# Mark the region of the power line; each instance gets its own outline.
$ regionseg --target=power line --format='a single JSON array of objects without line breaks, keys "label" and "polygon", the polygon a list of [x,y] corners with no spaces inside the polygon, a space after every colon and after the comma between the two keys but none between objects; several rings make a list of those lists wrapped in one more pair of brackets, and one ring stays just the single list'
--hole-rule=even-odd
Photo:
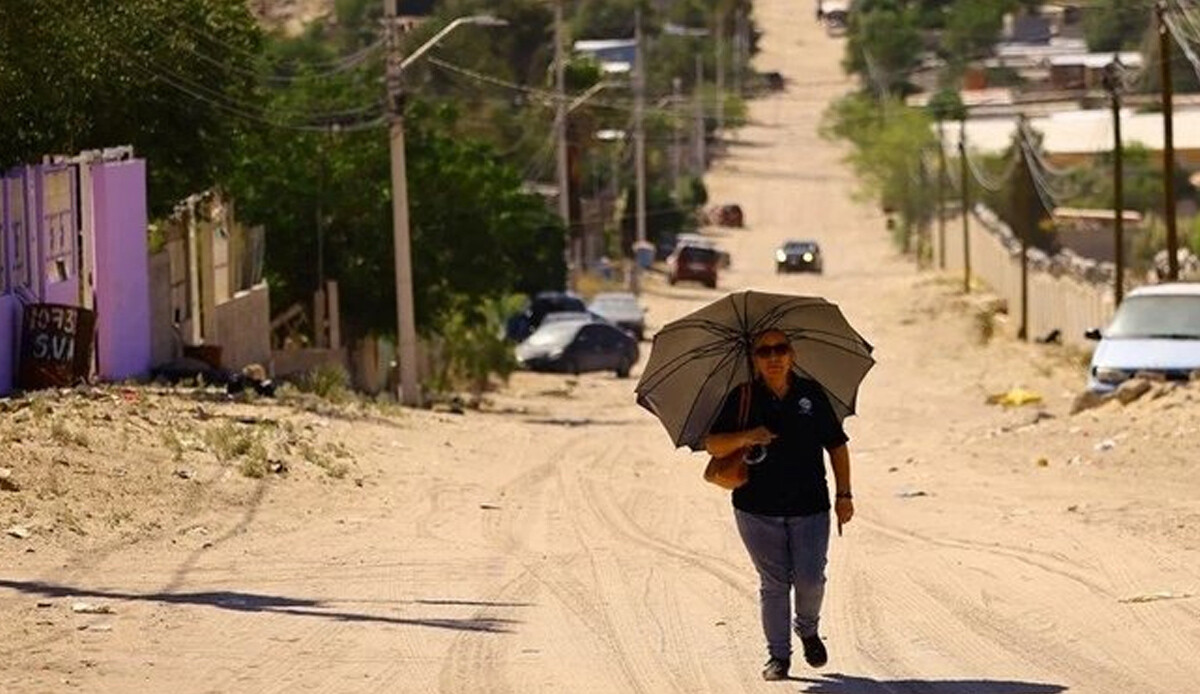
[{"label": "power line", "polygon": [[[196,24],[187,22],[169,14],[162,14],[158,18],[172,25],[183,33],[189,33],[202,38],[226,51],[256,60],[262,60],[266,54],[255,52],[234,44],[208,31]],[[381,39],[354,53],[329,61],[317,61],[304,64],[307,68],[316,71],[332,71],[344,68],[347,62],[357,60],[364,51],[374,51],[386,45],[386,40]]]},{"label": "power line", "polygon": [[[267,112],[260,110],[251,110],[218,100],[204,94],[163,74],[158,73],[134,61],[131,66],[145,75],[158,80],[194,99],[212,106],[240,118],[263,125],[283,129],[307,132],[328,132],[329,126],[308,125],[284,122],[269,118]],[[342,132],[351,132],[381,127],[387,122],[381,115],[371,120],[364,120],[338,125]]]},{"label": "power line", "polygon": [[[329,69],[316,72],[301,72],[295,75],[286,75],[268,74],[241,66],[235,63],[218,59],[195,47],[172,42],[171,48],[181,50],[209,64],[230,72],[277,85],[284,86],[327,79],[339,76],[362,65],[387,44],[385,40],[380,39],[353,53],[334,61]],[[146,23],[150,30],[163,39],[170,40],[175,37],[152,23]],[[238,52],[235,46],[227,43],[221,43],[222,47],[231,52]],[[243,52],[247,56],[260,60],[264,56]],[[122,8],[128,16],[128,11]]]}]

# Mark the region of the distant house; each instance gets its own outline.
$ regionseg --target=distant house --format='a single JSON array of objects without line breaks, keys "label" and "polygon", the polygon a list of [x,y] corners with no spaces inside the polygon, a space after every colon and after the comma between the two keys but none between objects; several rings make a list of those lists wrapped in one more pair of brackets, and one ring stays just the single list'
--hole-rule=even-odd
[{"label": "distant house", "polygon": [[584,40],[576,41],[573,46],[575,52],[581,54],[590,56],[596,60],[606,74],[622,74],[632,72],[637,56],[637,42],[631,39],[600,39],[598,40]]},{"label": "distant house", "polygon": [[410,31],[426,21],[432,16],[437,4],[437,0],[388,0],[394,4],[394,13],[398,18],[402,31]]},{"label": "distant house", "polygon": [[1051,56],[1046,59],[1049,69],[1049,86],[1054,89],[1064,91],[1102,89],[1104,73],[1108,65],[1116,58],[1126,68],[1137,69],[1143,66],[1143,56],[1137,52],[1122,52],[1117,54],[1107,53],[1076,53]]},{"label": "distant house", "polygon": [[[1098,156],[1111,153],[1113,146],[1112,114],[1107,108],[1062,112],[1029,119],[1029,126],[1043,136],[1042,146],[1048,161],[1059,166],[1069,166],[1091,162]],[[1016,127],[1016,118],[972,118],[966,122],[966,137],[971,149],[983,153],[999,154],[1009,149]],[[1200,171],[1200,109],[1180,109],[1174,113],[1174,144],[1178,166],[1188,171]],[[1122,139],[1126,146],[1139,144],[1156,153],[1161,152],[1164,145],[1162,114],[1156,113],[1138,113],[1126,108],[1122,113]],[[958,141],[959,122],[949,122],[945,124],[947,146],[954,146]]]}]

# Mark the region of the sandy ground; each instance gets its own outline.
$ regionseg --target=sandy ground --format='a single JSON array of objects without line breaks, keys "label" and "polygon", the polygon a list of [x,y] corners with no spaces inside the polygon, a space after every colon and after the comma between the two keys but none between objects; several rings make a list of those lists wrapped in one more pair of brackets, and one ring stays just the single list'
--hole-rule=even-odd
[{"label": "sandy ground", "polygon": [[[713,198],[743,204],[750,228],[718,234],[735,259],[718,292],[649,279],[644,298],[657,325],[739,287],[828,295],[877,347],[879,363],[862,392],[859,417],[850,420],[858,517],[832,545],[824,625],[832,662],[819,672],[795,665],[791,682],[764,683],[755,576],[734,529],[727,494],[700,481],[702,456],[674,450],[656,421],[633,404],[631,379],[520,374],[482,412],[456,414],[351,408],[315,412],[303,403],[220,404],[203,398],[108,389],[0,412],[2,461],[21,491],[0,491],[0,531],[21,524],[29,537],[0,536],[0,692],[31,692],[686,692],[783,691],[835,694],[1183,693],[1200,691],[1200,454],[1200,387],[1070,416],[1070,401],[1084,381],[1078,358],[1057,348],[1017,344],[1003,335],[985,343],[974,325],[978,299],[959,295],[955,279],[920,273],[890,250],[879,214],[856,201],[839,149],[814,134],[824,103],[849,87],[838,71],[839,49],[792,0],[761,0],[756,17],[765,30],[760,69],[778,69],[794,81],[790,90],[752,105],[753,125],[740,132],[712,178]],[[775,276],[772,250],[787,237],[816,237],[827,251],[825,276]],[[1043,403],[1009,410],[985,403],[987,396],[1016,386],[1041,392]],[[260,459],[288,469],[248,478],[242,468]],[[76,613],[81,601],[110,613]]]}]

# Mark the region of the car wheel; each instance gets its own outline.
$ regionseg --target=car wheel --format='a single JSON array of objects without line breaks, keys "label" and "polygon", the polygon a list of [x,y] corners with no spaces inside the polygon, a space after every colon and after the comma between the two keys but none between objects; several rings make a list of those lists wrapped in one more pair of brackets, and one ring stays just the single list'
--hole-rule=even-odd
[{"label": "car wheel", "polygon": [[622,356],[615,370],[616,376],[623,379],[629,377],[631,368],[630,358],[626,356]]},{"label": "car wheel", "polygon": [[569,374],[578,376],[580,372],[579,364],[575,358],[571,357],[566,359],[564,362],[564,371]]},{"label": "car wheel", "polygon": [[714,279],[704,281],[704,285],[708,288],[712,289],[716,288],[718,282]]}]

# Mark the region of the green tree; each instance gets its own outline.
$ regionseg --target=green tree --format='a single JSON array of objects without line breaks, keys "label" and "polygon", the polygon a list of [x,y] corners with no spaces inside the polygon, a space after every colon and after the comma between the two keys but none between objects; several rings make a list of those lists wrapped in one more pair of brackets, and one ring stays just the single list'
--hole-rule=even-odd
[{"label": "green tree", "polygon": [[5,0],[0,6],[0,123],[0,166],[39,161],[43,155],[131,144],[138,155],[149,160],[149,192],[152,212],[161,214],[186,195],[211,186],[231,160],[230,141],[236,137],[240,122],[233,113],[257,113],[263,101],[257,56],[263,36],[244,4],[225,0],[136,0],[84,2],[49,0],[28,3]]},{"label": "green tree", "polygon": [[1089,50],[1096,52],[1112,52],[1138,46],[1150,24],[1153,10],[1148,5],[1124,0],[1101,0],[1089,7],[1085,19],[1085,36]]},{"label": "green tree", "polygon": [[[244,221],[265,225],[268,231],[268,264],[276,306],[304,300],[317,285],[317,209],[320,205],[326,276],[339,280],[345,300],[342,311],[352,335],[393,333],[395,315],[390,164],[387,134],[379,129],[333,135],[261,129],[247,134],[240,143],[241,157],[231,185]],[[562,226],[540,198],[522,191],[520,177],[486,145],[443,134],[454,114],[413,102],[408,110],[406,145],[416,317],[421,332],[434,333],[456,308],[515,291],[528,291],[561,286],[564,279]]]},{"label": "green tree", "polygon": [[949,61],[960,66],[990,54],[1000,35],[1003,25],[1004,14],[1013,8],[1014,3],[1009,0],[959,0],[947,9],[945,29],[942,36],[942,51]]},{"label": "green tree", "polygon": [[869,4],[869,9],[861,9],[850,14],[845,56],[842,64],[847,72],[859,75],[872,90],[880,95],[899,94],[905,90],[910,73],[919,63],[922,46],[922,39],[918,23],[918,13],[916,5],[905,5],[896,1],[878,0]]},{"label": "green tree", "polygon": [[930,172],[925,163],[927,154],[937,146],[929,114],[921,110],[909,108],[893,98],[879,104],[864,94],[852,94],[834,103],[826,114],[822,127],[822,135],[828,138],[848,140],[854,147],[847,159],[855,171],[862,185],[862,194],[876,199],[884,209],[897,215],[899,224],[895,228],[897,245],[906,251],[911,249],[914,238],[924,230],[931,220],[936,206],[936,187],[930,181]]}]

